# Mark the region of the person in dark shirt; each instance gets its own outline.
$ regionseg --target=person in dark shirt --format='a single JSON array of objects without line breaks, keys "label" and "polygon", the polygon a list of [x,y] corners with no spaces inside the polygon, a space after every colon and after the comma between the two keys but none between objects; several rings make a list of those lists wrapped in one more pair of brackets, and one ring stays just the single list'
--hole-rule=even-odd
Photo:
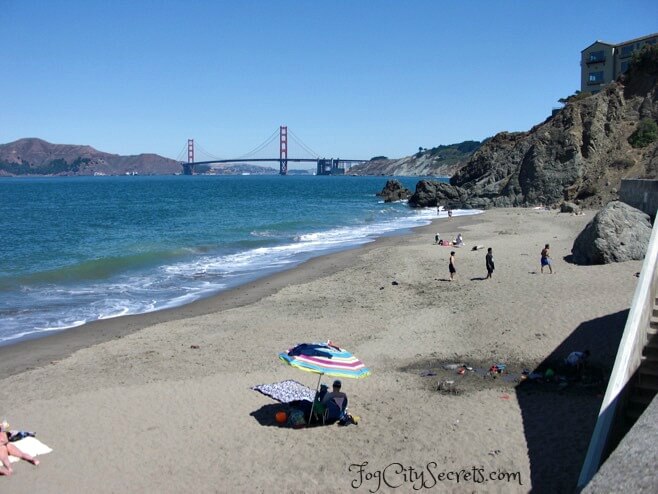
[{"label": "person in dark shirt", "polygon": [[454,281],[454,275],[457,273],[456,268],[455,253],[453,250],[450,254],[449,263],[449,267],[450,281]]},{"label": "person in dark shirt", "polygon": [[487,252],[485,259],[487,274],[486,279],[488,279],[492,278],[492,274],[495,268],[494,263],[492,248],[490,247]]}]

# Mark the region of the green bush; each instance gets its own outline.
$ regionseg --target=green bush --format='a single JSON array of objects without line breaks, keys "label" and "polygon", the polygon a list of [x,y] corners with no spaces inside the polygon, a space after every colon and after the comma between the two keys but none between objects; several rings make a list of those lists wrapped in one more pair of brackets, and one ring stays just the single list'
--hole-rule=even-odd
[{"label": "green bush", "polygon": [[649,118],[645,118],[639,123],[638,127],[628,139],[630,145],[635,148],[643,148],[654,142],[658,137],[658,126],[655,121]]},{"label": "green bush", "polygon": [[638,73],[642,73],[654,75],[658,74],[658,45],[645,45],[641,50],[634,52],[628,70],[629,76]]},{"label": "green bush", "polygon": [[572,103],[586,98],[592,95],[592,93],[588,92],[583,92],[576,90],[574,94],[571,95],[566,98],[559,98],[558,102],[566,105],[568,103]]}]

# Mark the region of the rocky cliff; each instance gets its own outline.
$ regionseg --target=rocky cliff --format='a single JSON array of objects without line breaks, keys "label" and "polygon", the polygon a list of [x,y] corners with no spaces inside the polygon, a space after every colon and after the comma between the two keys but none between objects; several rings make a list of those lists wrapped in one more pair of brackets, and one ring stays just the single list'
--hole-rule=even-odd
[{"label": "rocky cliff", "polygon": [[622,178],[638,177],[655,179],[658,175],[658,148],[656,139],[641,147],[634,147],[629,143],[642,125],[654,126],[658,116],[658,64],[655,56],[640,69],[634,68],[625,79],[611,84],[599,93],[569,102],[556,114],[527,132],[515,133],[500,133],[480,147],[468,162],[452,176],[449,187],[432,183],[418,184],[417,191],[409,200],[410,205],[423,206],[442,204],[452,207],[472,207],[477,208],[536,205],[556,205],[566,200],[589,206],[598,206],[616,198]]},{"label": "rocky cliff", "polygon": [[465,164],[475,151],[480,147],[481,143],[477,141],[465,141],[461,143],[448,145],[441,145],[431,149],[421,149],[414,155],[398,159],[389,159],[382,157],[374,158],[363,164],[353,166],[347,174],[354,175],[406,176],[433,176],[450,177],[461,167]]},{"label": "rocky cliff", "polygon": [[6,144],[0,145],[0,175],[91,175],[95,174],[118,175],[129,173],[137,173],[141,175],[161,175],[181,172],[181,167],[178,162],[155,154],[143,154],[132,156],[124,156],[106,153],[97,150],[90,146],[53,144],[37,138],[25,138]]}]

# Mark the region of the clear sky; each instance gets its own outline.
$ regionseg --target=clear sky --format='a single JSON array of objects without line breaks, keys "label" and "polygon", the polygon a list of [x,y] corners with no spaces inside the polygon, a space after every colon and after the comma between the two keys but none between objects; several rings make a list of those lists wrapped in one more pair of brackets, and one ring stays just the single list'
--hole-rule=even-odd
[{"label": "clear sky", "polygon": [[[213,155],[228,158],[243,155],[265,140],[282,124],[322,156],[360,159],[380,155],[402,158],[424,147],[486,138],[500,131],[526,130],[545,119],[558,104],[557,100],[579,89],[580,51],[598,39],[614,43],[658,32],[658,3],[654,0],[508,0],[293,1],[289,0],[202,1],[0,0],[0,46],[2,50],[0,85],[0,144],[31,136],[62,144],[88,144],[102,151],[120,154],[152,152],[176,159],[190,137]],[[308,156],[291,142],[288,157]],[[278,154],[278,144],[268,147]]]}]

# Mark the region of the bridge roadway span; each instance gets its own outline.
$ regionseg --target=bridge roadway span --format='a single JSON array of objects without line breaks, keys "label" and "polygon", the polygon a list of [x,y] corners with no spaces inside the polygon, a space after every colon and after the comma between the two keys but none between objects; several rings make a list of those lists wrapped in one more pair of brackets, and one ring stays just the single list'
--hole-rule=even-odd
[{"label": "bridge roadway span", "polygon": [[[185,165],[199,165],[217,163],[227,163],[250,162],[279,162],[283,161],[292,162],[311,162],[316,163],[324,159],[308,158],[251,158],[249,159],[224,159],[218,160],[200,161],[188,163],[181,163]],[[344,159],[335,159],[335,161],[342,163],[361,163],[368,160]],[[326,161],[331,161],[331,159],[327,159]]]}]

